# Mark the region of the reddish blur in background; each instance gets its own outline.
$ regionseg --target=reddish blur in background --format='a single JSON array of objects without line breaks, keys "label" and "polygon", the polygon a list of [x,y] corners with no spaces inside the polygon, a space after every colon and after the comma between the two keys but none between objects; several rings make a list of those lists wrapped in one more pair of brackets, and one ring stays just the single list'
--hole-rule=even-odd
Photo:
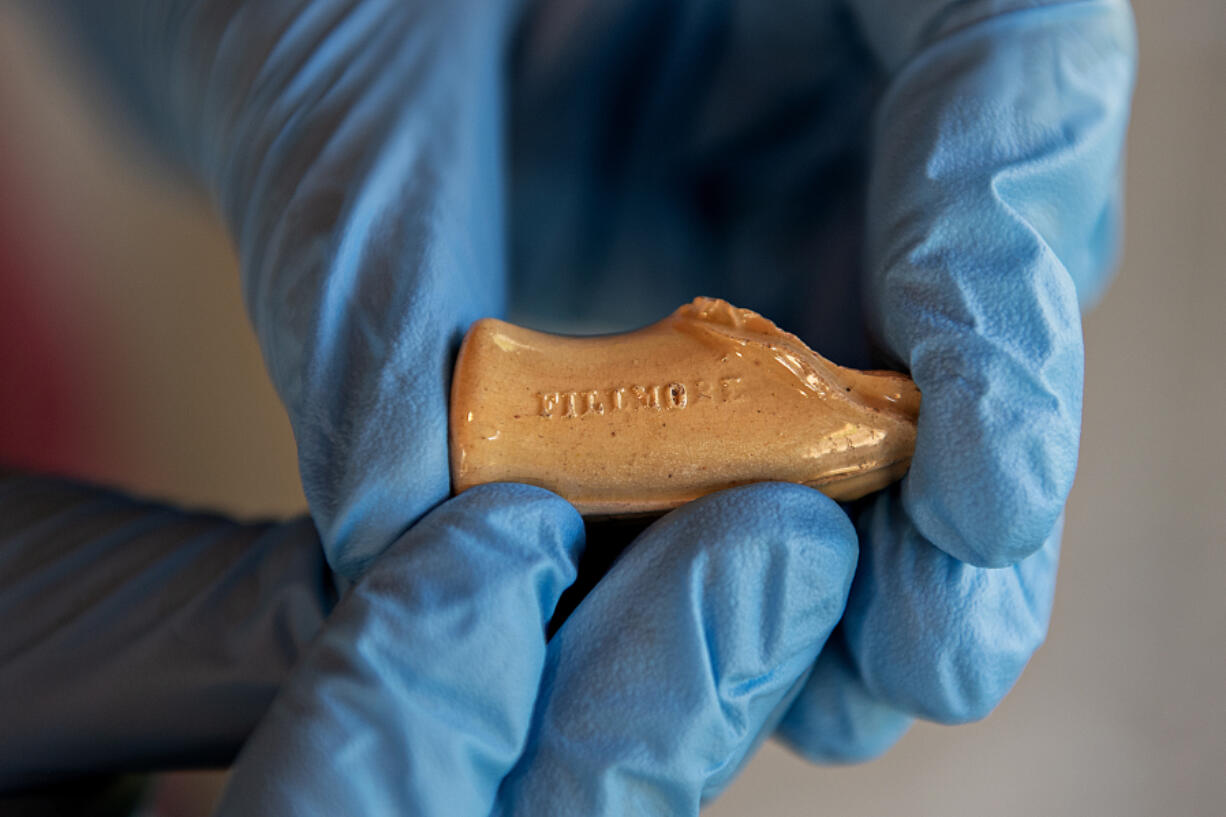
[{"label": "reddish blur in background", "polygon": [[[1063,563],[1050,636],[1009,698],[985,722],[955,729],[920,724],[883,759],[855,768],[815,769],[769,743],[709,815],[1085,815],[1226,815],[1226,519],[1223,349],[1226,300],[1226,99],[1226,16],[1219,0],[1137,0],[1142,62],[1129,155],[1128,237],[1121,277],[1087,321],[1087,386],[1081,471],[1069,505]],[[269,384],[241,304],[234,255],[206,200],[163,165],[116,117],[102,88],[48,34],[9,3],[0,8],[0,460],[102,480],[138,493],[243,515],[287,514],[304,509],[288,422]],[[142,813],[174,817],[207,813],[223,777],[218,773],[177,774],[155,780]]]},{"label": "reddish blur in background", "polygon": [[304,509],[289,425],[267,378],[241,303],[234,255],[206,200],[184,179],[173,176],[117,116],[106,95],[55,41],[9,3],[0,5],[0,319],[0,455],[7,461],[95,478],[158,497],[242,513],[287,513]]}]

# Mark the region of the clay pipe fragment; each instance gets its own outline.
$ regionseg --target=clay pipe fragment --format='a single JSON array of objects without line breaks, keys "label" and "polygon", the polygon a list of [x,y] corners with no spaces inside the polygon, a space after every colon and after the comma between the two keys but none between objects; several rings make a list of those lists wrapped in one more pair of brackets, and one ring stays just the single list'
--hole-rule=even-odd
[{"label": "clay pipe fragment", "polygon": [[906,473],[914,448],[920,393],[911,379],[896,372],[854,370],[835,365],[759,314],[715,299],[699,298],[659,322],[630,333],[595,337],[556,336],[487,318],[473,324],[462,343],[453,378],[450,412],[451,476],[456,494],[481,483],[509,481],[538,485],[562,495],[587,516],[618,516],[659,513],[716,490],[759,481],[788,481],[809,485],[838,500],[851,500],[884,487]]}]

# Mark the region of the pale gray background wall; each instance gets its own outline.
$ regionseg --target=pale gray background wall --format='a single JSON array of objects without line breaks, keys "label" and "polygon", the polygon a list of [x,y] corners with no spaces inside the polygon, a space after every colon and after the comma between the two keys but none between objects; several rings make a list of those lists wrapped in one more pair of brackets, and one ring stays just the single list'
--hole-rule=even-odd
[{"label": "pale gray background wall", "polygon": [[[1226,329],[1226,7],[1218,0],[1138,0],[1141,61],[1128,163],[1128,238],[1117,284],[1087,319],[1087,379],[1082,464],[1072,497],[1051,634],[1011,696],[984,722],[959,728],[918,725],[894,751],[874,763],[850,768],[817,769],[769,744],[708,815],[807,815],[1222,815],[1226,813],[1226,493],[1221,482],[1226,460]],[[112,477],[135,489],[243,513],[289,512],[302,507],[287,424],[265,377],[240,305],[232,255],[207,206],[186,189],[134,160],[132,143],[103,113],[101,102],[11,7],[0,5],[0,92],[6,133],[34,182],[29,206],[61,227],[67,255],[88,260],[46,286],[73,292],[119,351],[107,355],[111,379],[99,388],[100,424],[123,452]],[[162,814],[197,814],[216,781],[176,776],[167,783],[156,807]]]}]

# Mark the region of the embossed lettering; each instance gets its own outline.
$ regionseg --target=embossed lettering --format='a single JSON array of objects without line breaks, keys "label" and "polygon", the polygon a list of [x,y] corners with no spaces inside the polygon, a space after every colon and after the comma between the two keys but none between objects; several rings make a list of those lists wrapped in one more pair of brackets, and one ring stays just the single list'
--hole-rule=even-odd
[{"label": "embossed lettering", "polygon": [[559,392],[551,392],[547,393],[537,393],[540,400],[540,416],[547,418],[553,418],[555,410],[559,404],[560,396]]},{"label": "embossed lettering", "polygon": [[662,384],[636,384],[606,388],[561,392],[537,392],[540,416],[549,419],[558,418],[575,418],[648,408],[659,412],[685,409],[704,399],[719,403],[742,399],[742,378],[738,376],[725,376],[718,380],[718,399],[711,384],[702,380],[695,380],[688,384],[680,380]]},{"label": "embossed lettering", "polygon": [[601,414],[605,414],[605,407],[598,390],[591,390],[585,393],[585,399],[584,414],[592,413]]}]

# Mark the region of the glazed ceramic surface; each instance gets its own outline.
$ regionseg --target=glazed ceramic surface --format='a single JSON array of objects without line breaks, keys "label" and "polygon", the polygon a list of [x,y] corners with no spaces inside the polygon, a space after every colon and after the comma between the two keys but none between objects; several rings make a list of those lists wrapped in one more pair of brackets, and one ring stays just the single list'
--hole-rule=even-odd
[{"label": "glazed ceramic surface", "polygon": [[492,319],[477,321],[467,333],[455,368],[450,407],[451,471],[455,493],[481,483],[509,481],[539,485],[562,495],[586,515],[629,515],[664,511],[716,490],[758,481],[787,481],[807,484],[838,500],[851,500],[881,488],[905,474],[913,452],[920,395],[911,379],[900,373],[849,369],[833,364],[759,314],[715,299],[699,298],[657,323],[627,334],[593,337],[553,336]]}]

